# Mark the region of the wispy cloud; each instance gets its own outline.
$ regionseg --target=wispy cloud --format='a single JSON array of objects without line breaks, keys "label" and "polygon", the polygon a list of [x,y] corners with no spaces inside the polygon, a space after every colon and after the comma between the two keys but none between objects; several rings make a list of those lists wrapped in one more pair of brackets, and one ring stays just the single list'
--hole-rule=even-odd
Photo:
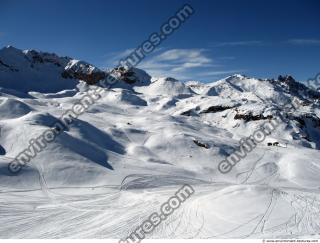
[{"label": "wispy cloud", "polygon": [[126,49],[126,50],[113,53],[113,57],[116,59],[118,59],[118,60],[128,56],[134,51],[134,48],[128,48],[130,49]]},{"label": "wispy cloud", "polygon": [[249,41],[240,41],[224,42],[217,42],[212,44],[213,47],[230,47],[247,46],[256,46],[263,45],[264,43],[264,42],[256,40],[251,40]]},{"label": "wispy cloud", "polygon": [[237,74],[242,73],[247,71],[242,69],[240,69],[242,70],[238,69],[237,70],[233,70],[219,71],[210,71],[201,73],[201,76],[204,77],[215,77],[223,75],[233,74]]},{"label": "wispy cloud", "polygon": [[171,49],[169,50],[165,50],[144,60],[139,66],[141,68],[146,70],[154,76],[171,76],[183,80],[192,79],[200,73],[207,69],[212,68],[219,66],[209,55],[209,50],[203,49]]},{"label": "wispy cloud", "polygon": [[109,53],[103,56],[104,59],[106,59],[105,63],[103,63],[103,67],[104,66],[111,68],[115,67],[119,62],[122,59],[128,56],[134,50],[133,48],[129,48],[129,49]]},{"label": "wispy cloud", "polygon": [[[174,49],[160,48],[145,58],[138,66],[138,68],[145,69],[151,76],[157,77],[170,76],[183,81],[192,80],[196,79],[202,81],[212,80],[218,76],[242,72],[239,70],[225,70],[221,64],[221,58],[217,58],[213,59],[211,50],[207,49],[194,48],[188,49]],[[104,57],[107,58],[107,66],[111,68],[118,64],[118,61],[128,56],[135,49],[131,48],[122,51],[110,53]]]},{"label": "wispy cloud", "polygon": [[206,56],[205,51],[206,53],[206,49],[172,49],[164,52],[159,55],[158,55],[156,59],[160,61],[186,61],[199,62],[203,64],[210,63],[212,62],[212,60]]},{"label": "wispy cloud", "polygon": [[155,55],[152,56],[143,61],[138,67],[139,67],[147,71],[153,76],[171,76],[178,79],[186,81],[187,80],[195,80],[206,81],[211,80],[219,76],[232,73],[239,72],[239,70],[227,70],[218,62],[219,58],[213,58],[212,55],[211,50],[205,49],[194,48],[192,49],[169,49],[163,50]]},{"label": "wispy cloud", "polygon": [[298,45],[320,45],[320,39],[291,39],[287,41],[289,44]]},{"label": "wispy cloud", "polygon": [[[106,60],[105,61],[103,64],[104,67],[112,68],[118,65],[120,60],[122,60],[131,55],[135,50],[134,48],[129,48],[124,50],[108,53],[102,57]],[[153,54],[157,53],[163,49],[164,48],[158,48],[153,51]]]}]

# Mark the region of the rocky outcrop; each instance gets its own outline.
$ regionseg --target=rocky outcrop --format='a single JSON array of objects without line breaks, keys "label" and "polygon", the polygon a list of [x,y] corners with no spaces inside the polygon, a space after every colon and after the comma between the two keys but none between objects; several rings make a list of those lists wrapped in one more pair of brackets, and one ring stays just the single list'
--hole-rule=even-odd
[{"label": "rocky outcrop", "polygon": [[135,74],[132,70],[133,69],[127,69],[123,67],[117,67],[112,70],[112,73],[117,75],[119,78],[121,80],[129,84],[133,84],[133,83],[137,82],[137,78]]},{"label": "rocky outcrop", "polygon": [[0,66],[2,66],[14,72],[18,72],[19,70],[15,68],[14,68],[0,60]]},{"label": "rocky outcrop", "polygon": [[[59,56],[53,53],[44,52],[33,50],[21,50],[8,45],[7,47],[0,49],[0,83],[2,87],[8,88],[12,86],[12,81],[15,85],[15,88],[23,92],[35,91],[42,92],[56,92],[65,89],[70,89],[76,86],[77,83],[80,79],[90,85],[96,84],[100,81],[107,79],[108,73],[111,73],[117,79],[117,83],[122,87],[128,85],[140,86],[151,84],[151,78],[145,71],[135,68],[127,69],[123,67],[118,67],[108,72],[104,71],[86,62],[77,60],[67,57]],[[46,83],[42,81],[46,79]]]},{"label": "rocky outcrop", "polygon": [[102,80],[106,77],[106,73],[95,67],[85,62],[81,61],[71,60],[65,68],[61,75],[64,78],[69,79],[67,78],[73,79],[77,79],[82,80],[89,84],[90,85],[96,84],[101,80]]},{"label": "rocky outcrop", "polygon": [[89,84],[90,85],[97,84],[99,81],[104,79],[105,78],[105,74],[104,72],[98,73],[94,73],[88,72],[90,73],[80,72],[73,72],[65,71],[60,75],[64,78],[69,79],[67,78],[73,79],[77,79],[82,80]]},{"label": "rocky outcrop", "polygon": [[198,113],[193,109],[189,109],[191,110],[182,111],[184,112],[180,113],[180,115],[185,116],[198,116]]},{"label": "rocky outcrop", "polygon": [[245,122],[254,121],[265,120],[269,120],[273,118],[273,117],[274,116],[270,115],[265,116],[261,114],[255,115],[254,116],[252,112],[248,112],[250,113],[240,114],[242,113],[237,113],[234,118],[236,120],[244,120]]},{"label": "rocky outcrop", "polygon": [[281,83],[287,87],[289,93],[293,94],[300,98],[304,98],[307,97],[313,99],[320,99],[320,93],[317,91],[301,83],[296,81],[293,77],[289,75],[284,75],[286,76],[279,75],[278,80]]},{"label": "rocky outcrop", "polygon": [[53,53],[42,52],[34,51],[36,50],[31,50],[29,51],[25,51],[26,58],[31,62],[31,67],[34,68],[34,65],[37,64],[42,64],[49,63],[53,64],[58,67],[63,67],[72,59],[68,57],[60,57]]},{"label": "rocky outcrop", "polygon": [[207,113],[213,113],[225,111],[225,110],[233,108],[234,107],[226,106],[210,106],[210,107],[200,112],[200,114]]},{"label": "rocky outcrop", "polygon": [[300,128],[304,128],[307,124],[311,125],[315,128],[320,128],[320,118],[318,117],[314,114],[310,113],[311,114],[303,114],[299,116],[290,116],[289,118],[298,122]]},{"label": "rocky outcrop", "polygon": [[197,146],[205,148],[205,149],[209,149],[209,145],[205,143],[203,143],[197,140],[193,140],[193,141]]},{"label": "rocky outcrop", "polygon": [[136,68],[132,68],[128,69],[124,67],[120,66],[121,67],[117,67],[111,70],[112,75],[116,77],[118,80],[123,81],[123,82],[128,84],[143,85],[147,85],[151,83],[151,76],[150,76],[144,71],[140,69]]}]

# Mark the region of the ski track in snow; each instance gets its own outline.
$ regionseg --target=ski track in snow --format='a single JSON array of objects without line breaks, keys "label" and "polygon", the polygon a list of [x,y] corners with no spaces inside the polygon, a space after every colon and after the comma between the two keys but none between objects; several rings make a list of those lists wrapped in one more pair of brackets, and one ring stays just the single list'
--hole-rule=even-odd
[{"label": "ski track in snow", "polygon": [[[147,189],[121,190],[121,185],[115,186],[93,187],[89,189],[77,188],[84,192],[80,195],[69,196],[64,188],[54,189],[48,188],[44,176],[39,172],[40,191],[2,191],[0,195],[1,210],[0,215],[0,235],[4,238],[115,238],[124,237],[154,212],[159,212],[161,203],[167,200],[179,188],[175,186]],[[306,192],[302,189],[298,190],[293,188],[271,188],[267,186],[244,185],[217,183],[207,183],[194,186],[196,193],[184,202],[181,207],[160,224],[148,238],[245,238],[280,237],[297,237],[301,235],[316,236],[320,229],[320,199],[318,191]],[[242,200],[247,207],[252,207],[256,197],[260,197],[258,190],[263,190],[267,192],[266,199],[260,210],[239,219],[230,221],[230,216],[239,214],[239,209],[236,202],[233,203],[235,208],[227,208],[229,214],[227,218],[215,211],[216,200],[228,202],[232,200]],[[277,220],[279,210],[293,211],[286,217]],[[228,196],[239,192],[244,195],[240,196]],[[138,184],[141,188],[148,185]],[[278,204],[283,204],[280,208],[276,208]],[[98,189],[98,193],[91,192]],[[186,178],[184,183],[189,183]],[[250,190],[257,191],[253,194]],[[246,188],[250,188],[248,194]]]}]

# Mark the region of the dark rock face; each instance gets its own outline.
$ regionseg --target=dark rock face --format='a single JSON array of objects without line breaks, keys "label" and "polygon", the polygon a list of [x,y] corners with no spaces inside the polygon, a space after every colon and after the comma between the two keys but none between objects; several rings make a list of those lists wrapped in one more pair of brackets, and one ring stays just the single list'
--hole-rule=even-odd
[{"label": "dark rock face", "polygon": [[0,155],[5,155],[6,153],[5,149],[0,145]]},{"label": "dark rock face", "polygon": [[298,117],[293,118],[297,121],[301,129],[303,126],[305,126],[305,122],[303,118],[299,117]]},{"label": "dark rock face", "polygon": [[103,80],[106,76],[106,75],[103,71],[99,72],[87,72],[68,70],[64,70],[61,75],[63,78],[70,79],[77,79],[82,80],[89,84],[90,85],[96,84],[101,80]]},{"label": "dark rock face", "polygon": [[64,70],[61,75],[64,78],[69,78],[82,80],[86,82],[87,84],[91,85],[96,84],[101,80],[102,80],[106,77],[106,73],[97,68],[90,64],[83,61],[70,60],[68,63],[65,67]]},{"label": "dark rock face", "polygon": [[291,134],[293,138],[294,139],[296,140],[301,139],[299,140],[304,139],[308,141],[308,142],[312,142],[315,143],[317,149],[320,149],[320,143],[318,139],[320,135],[320,118],[315,115],[316,114],[308,113],[310,114],[305,114],[298,116],[292,116],[289,118],[293,121],[296,121],[299,131]]},{"label": "dark rock face", "polygon": [[149,75],[144,71],[140,69],[136,68],[132,68],[128,69],[124,67],[120,66],[121,67],[117,67],[111,70],[111,72],[118,80],[123,81],[123,82],[128,84],[143,85],[147,85],[151,83],[151,76]]},{"label": "dark rock face", "polygon": [[[69,79],[82,80],[90,84],[95,84],[99,81],[105,78],[106,74],[102,71],[92,65],[82,61],[73,60],[72,58],[68,57],[61,57],[53,53],[44,52],[33,50],[28,50],[24,51],[11,47],[1,49],[3,58],[0,61],[0,69],[9,70],[13,72],[23,71],[32,76],[34,73],[34,81],[40,76],[45,74],[45,71],[50,70],[53,75],[61,76],[64,79]],[[7,58],[8,60],[4,59]]]},{"label": "dark rock face", "polygon": [[292,76],[288,75],[285,76],[279,75],[278,80],[286,86],[287,86],[289,92],[301,98],[303,98],[302,95],[310,97],[312,99],[320,99],[320,93],[317,91],[301,83],[296,81]]},{"label": "dark rock face", "polygon": [[132,69],[127,69],[123,67],[117,67],[112,70],[112,73],[116,73],[119,77],[119,79],[129,84],[132,84],[136,82],[137,80],[137,76],[136,78],[134,71],[133,73]]},{"label": "dark rock face", "polygon": [[230,109],[234,108],[238,105],[234,106],[226,106],[219,105],[215,106],[211,106],[206,109],[203,110],[199,112],[200,108],[201,107],[197,107],[194,109],[187,110],[181,113],[180,115],[187,116],[198,116],[202,114],[213,113],[221,112]]},{"label": "dark rock face", "polygon": [[272,115],[264,116],[261,114],[257,115],[253,115],[252,112],[250,112],[246,114],[239,114],[239,113],[235,115],[234,119],[239,120],[244,120],[245,122],[254,121],[263,120],[267,120],[267,119],[269,120],[273,118],[273,116]]},{"label": "dark rock face", "polygon": [[195,109],[189,109],[191,110],[187,110],[181,113],[180,115],[187,116],[199,116]]},{"label": "dark rock face", "polygon": [[224,106],[211,106],[205,110],[201,111],[200,114],[205,113],[212,113],[221,112],[225,110],[233,108],[234,107]]},{"label": "dark rock face", "polygon": [[206,149],[209,149],[209,145],[201,142],[197,140],[193,140],[194,143],[200,147],[202,147]]},{"label": "dark rock face", "polygon": [[33,63],[44,63],[44,60],[39,53],[33,50],[32,49],[29,53],[32,55],[32,59]]},{"label": "dark rock face", "polygon": [[106,74],[98,69],[87,63],[83,62],[79,62],[79,65],[69,66],[69,62],[73,60],[68,57],[60,57],[55,54],[48,53],[44,52],[38,52],[34,50],[28,51],[27,57],[31,62],[31,67],[34,67],[34,65],[39,64],[51,63],[52,64],[63,69],[61,72],[61,76],[66,79],[78,79],[84,81],[90,85],[98,83],[101,80],[105,78]]},{"label": "dark rock face", "polygon": [[178,80],[172,77],[167,77],[166,76],[165,81],[172,82],[178,82]]},{"label": "dark rock face", "polygon": [[279,81],[281,82],[288,83],[286,84],[296,82],[294,78],[293,77],[289,75],[284,75],[286,76],[279,75],[278,78]]},{"label": "dark rock face", "polygon": [[32,68],[37,64],[42,64],[49,63],[53,64],[58,67],[63,67],[72,59],[68,57],[60,57],[53,53],[41,52],[40,52],[33,50],[29,50],[26,55],[25,53],[25,58],[29,60]]},{"label": "dark rock face", "polygon": [[0,65],[4,66],[8,68],[10,68],[10,66],[4,63],[0,60]]},{"label": "dark rock face", "polygon": [[14,72],[18,72],[18,69],[12,67],[6,64],[2,61],[0,59],[0,65],[4,67],[9,69]]},{"label": "dark rock face", "polygon": [[300,128],[304,128],[307,124],[307,123],[311,125],[315,128],[320,128],[320,118],[313,114],[303,114],[305,115],[290,117],[291,119],[297,121],[300,126]]},{"label": "dark rock face", "polygon": [[194,113],[193,110],[188,110],[183,112],[179,115],[187,116],[190,116]]},{"label": "dark rock face", "polygon": [[147,85],[151,83],[151,76],[144,71],[140,69],[136,68],[132,68],[128,69],[124,67],[117,67],[113,69],[112,68],[111,72],[113,75],[117,77],[117,79],[123,81],[124,83],[138,85]]}]

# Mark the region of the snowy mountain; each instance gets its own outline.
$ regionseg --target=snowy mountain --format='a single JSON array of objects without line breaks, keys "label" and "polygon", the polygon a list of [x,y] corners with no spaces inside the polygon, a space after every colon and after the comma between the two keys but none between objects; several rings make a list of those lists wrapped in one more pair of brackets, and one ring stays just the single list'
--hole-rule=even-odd
[{"label": "snowy mountain", "polygon": [[[127,70],[121,67],[106,72],[88,63],[39,51],[23,51],[10,46],[0,50],[0,205],[1,238],[124,238],[142,222],[154,212],[183,184],[191,184],[195,190],[195,194],[153,231],[147,238],[229,238],[318,237],[320,228],[320,155],[320,93],[310,89],[290,76],[279,76],[278,80],[252,78],[237,74],[215,82],[205,84],[195,81],[185,83],[170,77],[154,78],[141,69]],[[98,88],[109,73],[116,75],[119,81],[110,88],[101,88],[100,97],[92,104],[39,153],[16,175],[8,171],[8,164],[22,152],[35,144],[35,140],[62,117],[64,113],[83,100],[92,89]],[[279,126],[259,144],[228,173],[224,174],[218,170],[219,164],[239,148],[241,139],[248,137],[266,122],[275,120],[279,116],[281,121]],[[301,105],[293,110],[285,110],[284,106],[295,101]]]}]

